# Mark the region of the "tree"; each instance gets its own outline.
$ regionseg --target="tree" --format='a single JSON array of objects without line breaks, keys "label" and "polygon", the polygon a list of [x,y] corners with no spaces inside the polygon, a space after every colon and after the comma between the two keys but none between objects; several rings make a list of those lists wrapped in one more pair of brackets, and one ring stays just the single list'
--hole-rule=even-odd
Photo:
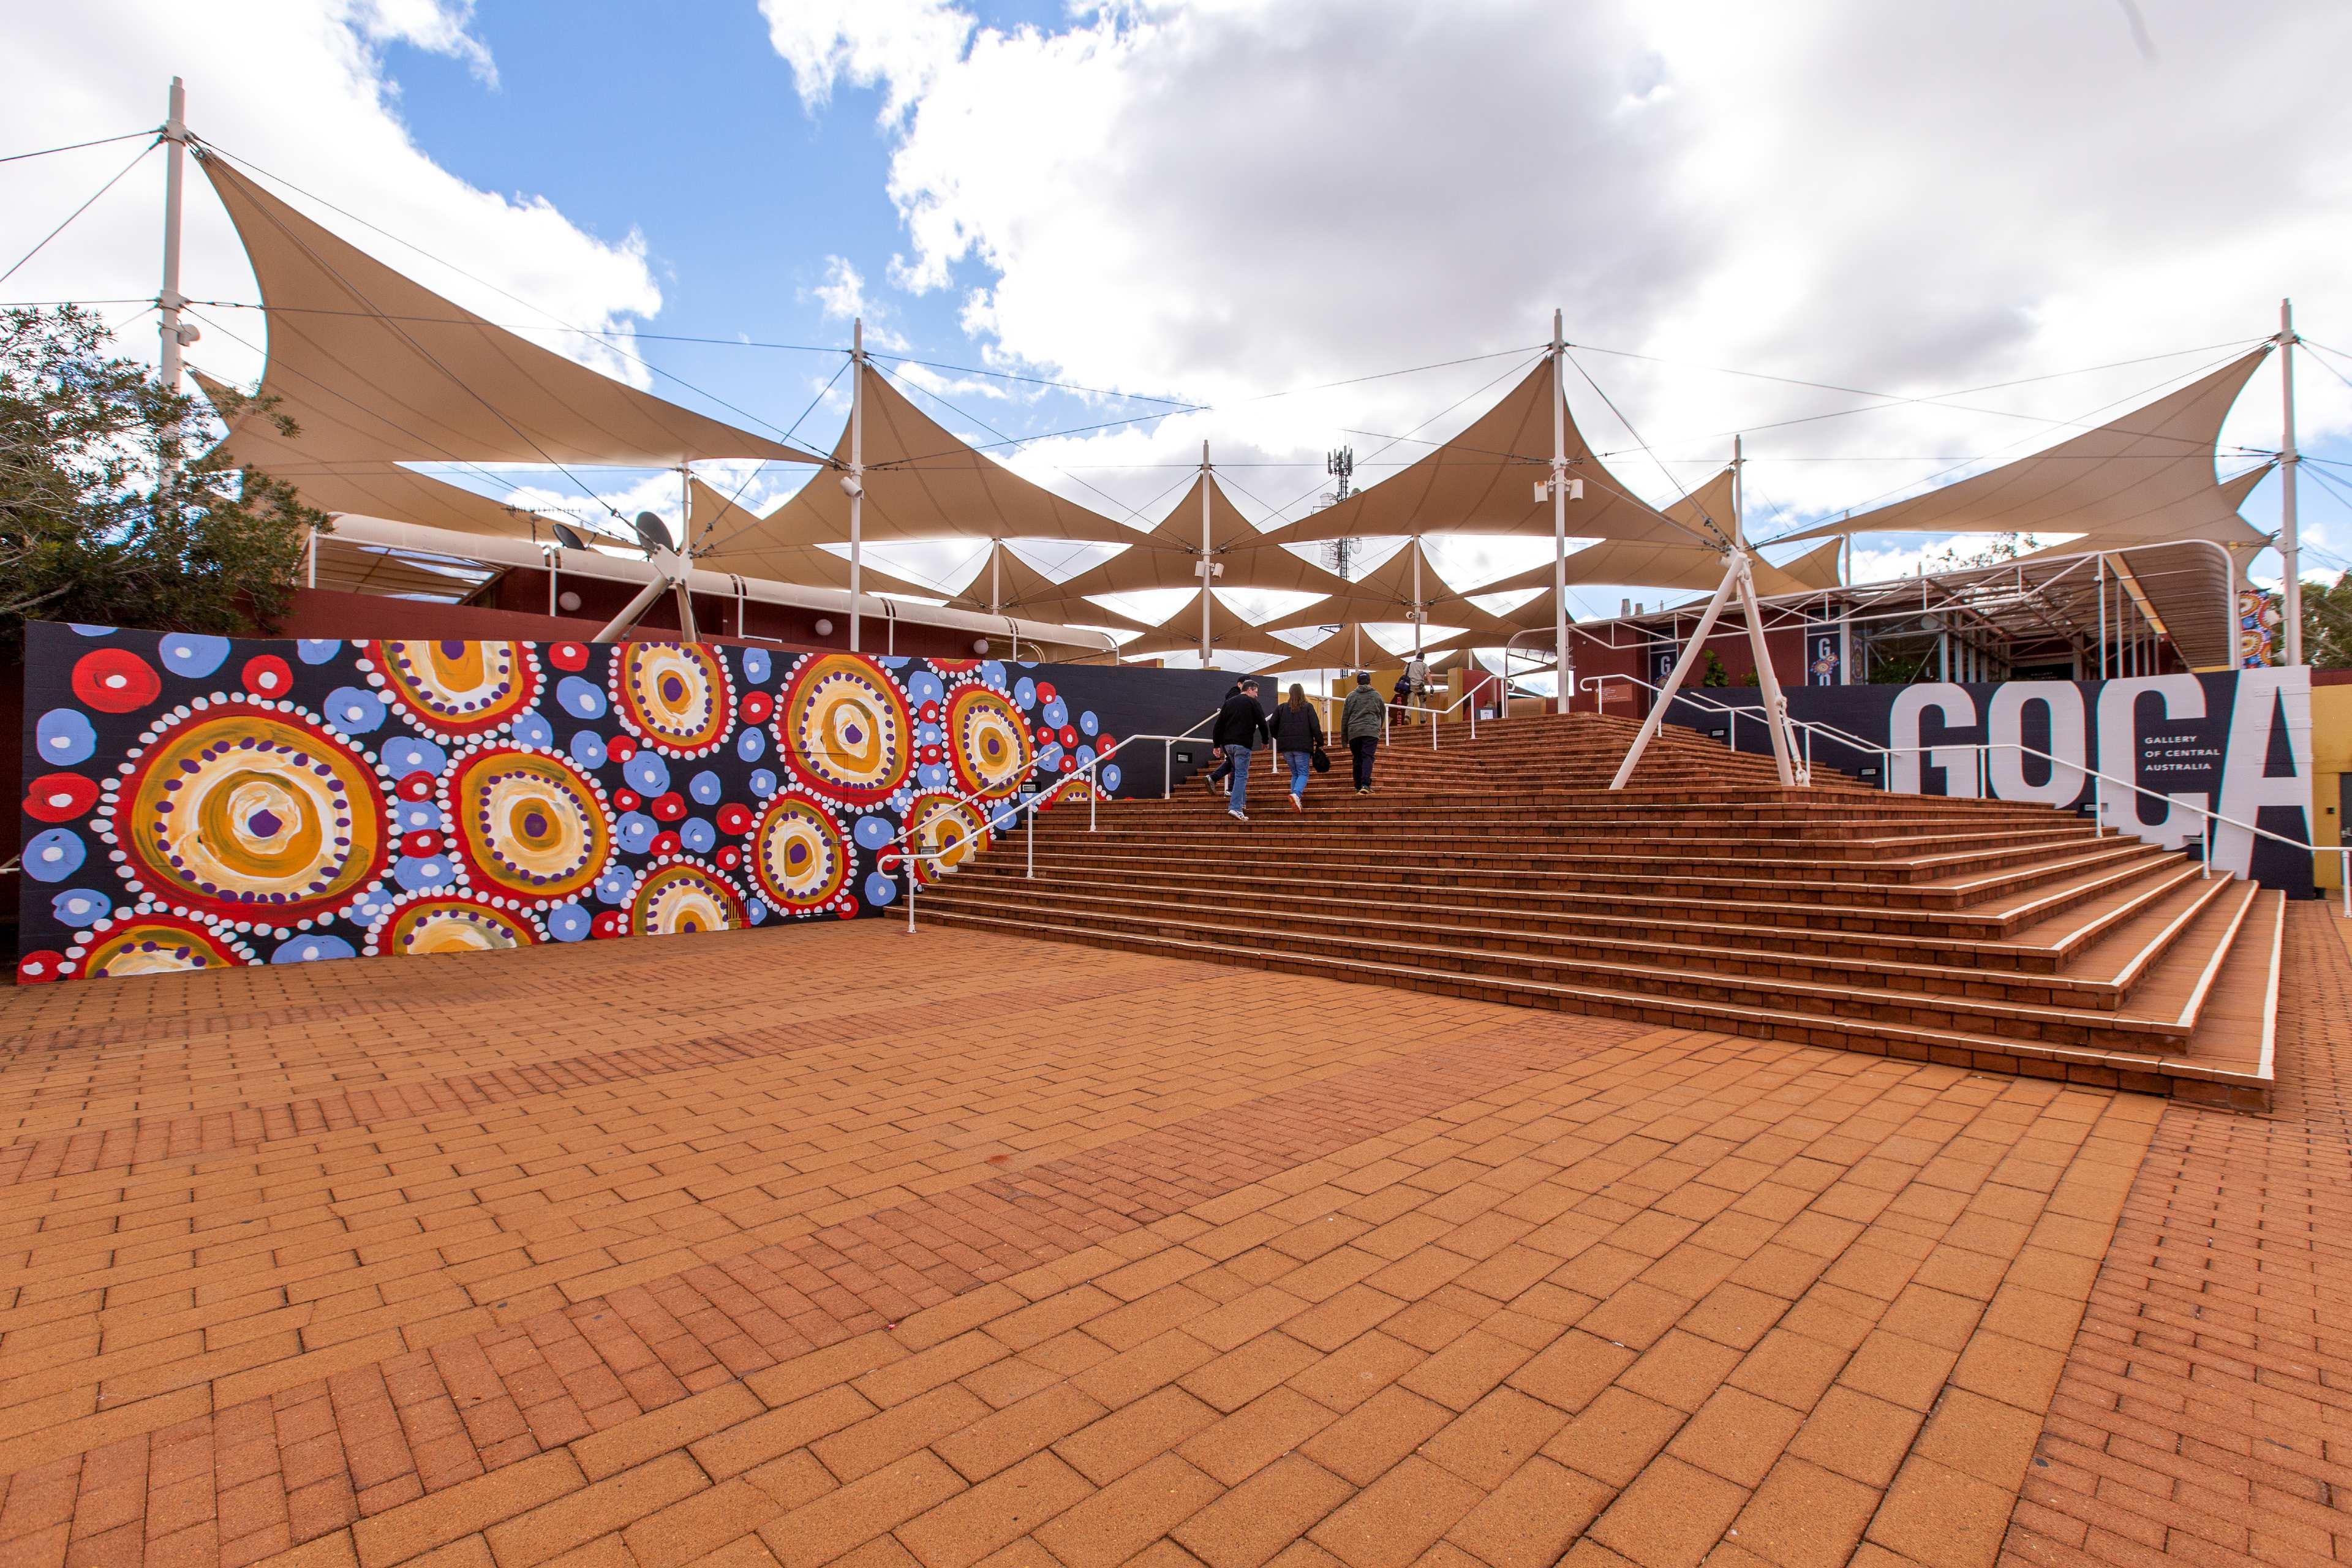
[{"label": "tree", "polygon": [[2331,587],[2305,578],[2301,586],[2303,651],[2308,666],[2322,668],[2352,668],[2352,571],[2347,571]]},{"label": "tree", "polygon": [[[293,485],[232,465],[217,448],[190,459],[213,426],[196,398],[160,385],[140,363],[107,353],[105,324],[89,311],[68,308],[0,311],[0,647],[17,644],[26,619],[42,619],[215,633],[272,629],[288,606],[310,534],[332,526],[324,513],[302,503]],[[256,408],[287,436],[297,428],[261,400],[238,398],[220,411],[225,417]]]},{"label": "tree", "polygon": [[1992,536],[1978,548],[1966,553],[1956,553],[1954,542],[1949,542],[1937,552],[1924,557],[1922,564],[1926,573],[1933,574],[1999,564],[2042,548],[2042,542],[2035,534],[2011,531]]},{"label": "tree", "polygon": [[1714,650],[1709,649],[1705,652],[1706,664],[1698,683],[1703,687],[1717,688],[1727,686],[1728,682],[1728,672]]}]

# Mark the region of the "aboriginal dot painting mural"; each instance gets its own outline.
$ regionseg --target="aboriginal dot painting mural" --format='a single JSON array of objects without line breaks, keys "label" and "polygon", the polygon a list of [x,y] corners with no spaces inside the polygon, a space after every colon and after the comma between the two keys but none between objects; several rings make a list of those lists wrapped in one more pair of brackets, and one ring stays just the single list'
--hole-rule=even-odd
[{"label": "aboriginal dot painting mural", "polygon": [[28,627],[20,982],[69,981],[345,958],[435,955],[624,937],[722,932],[773,921],[851,918],[885,910],[903,896],[902,838],[950,868],[979,854],[1038,792],[1076,801],[1160,788],[1165,749],[1152,745],[1140,771],[1114,751],[1119,733],[1178,733],[1213,709],[1231,679],[1222,674],[785,652],[706,644],[242,640],[88,626]]}]

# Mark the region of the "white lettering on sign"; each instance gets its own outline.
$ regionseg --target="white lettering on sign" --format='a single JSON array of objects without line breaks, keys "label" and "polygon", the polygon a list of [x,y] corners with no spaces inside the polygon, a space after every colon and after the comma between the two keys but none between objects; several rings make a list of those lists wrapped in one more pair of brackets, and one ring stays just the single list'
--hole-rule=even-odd
[{"label": "white lettering on sign", "polygon": [[[2185,741],[2154,747],[2143,744],[2139,698],[2151,694],[2159,700],[2164,721],[2202,719],[2207,715],[2203,684],[2193,675],[2173,674],[2112,679],[2101,689],[2098,708],[2100,771],[2126,784],[2145,784],[2169,764],[2186,771],[2192,765],[2185,760],[2149,754],[2153,751],[2210,753]],[[2169,849],[2202,837],[2205,819],[2196,812],[2210,805],[2210,793],[2202,790],[2168,793],[2160,815],[2148,816],[2156,801],[2131,789],[2112,787],[2105,792],[2106,825]]]},{"label": "white lettering on sign", "polygon": [[[1919,750],[1922,712],[1934,708],[1948,727],[1972,727],[1978,720],[1974,700],[1965,688],[1957,683],[1927,683],[1906,687],[1894,700],[1890,719],[1890,789],[1901,793],[1922,794],[1923,758]],[[1977,752],[1966,744],[1933,747],[1925,755],[1925,764],[1942,768],[1947,796],[1974,797],[1979,793]]]},{"label": "white lettering on sign", "polygon": [[[2058,807],[2071,806],[2080,796],[2085,781],[2085,718],[2080,689],[2068,682],[2007,682],[1997,687],[1988,707],[1988,729],[1992,746],[1989,762],[1992,795],[2000,800],[2034,802]],[[2042,703],[2048,714],[2049,742],[2044,750],[2054,762],[2031,756],[2017,748],[2024,744],[2023,713],[2028,703]],[[2027,782],[2032,773],[2047,773],[2043,784]]]},{"label": "white lettering on sign", "polygon": [[[2232,826],[2227,821],[2215,827],[2214,865],[2242,877],[2249,873],[2255,837],[2247,828],[2265,825],[2277,833],[2281,827],[2258,823],[2257,813],[2264,807],[2293,808],[2299,822],[2284,828],[2284,836],[2311,843],[2311,709],[2308,668],[2273,667],[2239,671],[2227,752],[2223,763],[2220,816],[2247,826]],[[2293,767],[2289,774],[2264,776],[2275,726],[2282,730]]]}]

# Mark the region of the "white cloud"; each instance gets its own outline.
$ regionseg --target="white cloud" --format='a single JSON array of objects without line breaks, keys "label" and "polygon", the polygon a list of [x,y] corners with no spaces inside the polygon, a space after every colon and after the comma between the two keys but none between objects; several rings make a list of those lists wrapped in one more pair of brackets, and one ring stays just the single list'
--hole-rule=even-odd
[{"label": "white cloud", "polygon": [[[1097,507],[1049,469],[1077,476],[1141,510],[1209,434],[1223,460],[1297,463],[1286,479],[1263,469],[1267,504],[1312,500],[1321,452],[1354,431],[1403,433],[1513,360],[1249,405],[1269,391],[1538,342],[1560,304],[1571,340],[1675,361],[1577,355],[1663,459],[1654,463],[1591,388],[1571,375],[1570,405],[1626,482],[1658,501],[1706,479],[1746,429],[1755,515],[1797,520],[1901,492],[1955,463],[2025,452],[2224,357],[2228,349],[2011,385],[2024,378],[2265,335],[2286,293],[2308,331],[2352,316],[2341,217],[2352,184],[2352,104],[2339,88],[2352,12],[2265,0],[2231,7],[2149,4],[2152,64],[2116,7],[2055,0],[1990,8],[1960,1],[1563,5],[1527,0],[1433,8],[1401,0],[1156,0],[1077,8],[1059,26],[990,30],[945,3],[803,7],[768,0],[772,29],[812,106],[841,79],[882,88],[890,182],[909,248],[892,274],[903,288],[957,290],[983,353],[1087,384],[1211,401],[1223,412],[1031,446],[1013,463]],[[1792,425],[1871,398],[1707,372],[1719,365],[1918,397],[1979,386],[1972,395]],[[2352,392],[2314,371],[2300,377],[2305,443],[2352,430]],[[2278,402],[2267,372],[2251,388],[2224,439],[2274,447]],[[1418,433],[1446,436],[1494,395],[1487,391]]]},{"label": "white cloud", "polygon": [[[381,233],[280,187],[278,193],[352,242],[494,321],[539,324],[530,335],[549,347],[642,385],[649,380],[642,365],[562,325],[618,334],[625,349],[632,319],[653,315],[662,302],[636,233],[608,240],[583,231],[541,197],[484,192],[439,167],[415,145],[401,118],[385,50],[398,44],[463,59],[486,84],[496,80],[488,53],[468,30],[471,0],[327,0],[307,5],[221,5],[198,7],[152,0],[26,8],[12,15],[0,89],[0,147],[15,152],[159,125],[171,77],[186,79],[190,129],[236,160],[283,178],[380,227]],[[164,155],[156,151],[6,284],[5,294],[16,300],[151,300],[158,289]],[[62,217],[131,157],[133,142],[11,163],[0,171],[0,198],[34,236]],[[256,301],[258,293],[233,228],[193,161],[187,172],[182,288],[193,300]],[[198,305],[202,338],[189,362],[229,380],[257,376],[265,331],[257,311]],[[152,359],[156,343],[152,313],[124,328],[124,350]],[[108,319],[129,321],[141,309],[137,303],[104,307]],[[428,247],[446,266],[387,235]]]},{"label": "white cloud", "polygon": [[761,0],[773,47],[792,65],[799,95],[813,110],[827,101],[836,80],[885,88],[884,121],[896,121],[940,72],[956,63],[972,26],[971,19],[944,0]]}]

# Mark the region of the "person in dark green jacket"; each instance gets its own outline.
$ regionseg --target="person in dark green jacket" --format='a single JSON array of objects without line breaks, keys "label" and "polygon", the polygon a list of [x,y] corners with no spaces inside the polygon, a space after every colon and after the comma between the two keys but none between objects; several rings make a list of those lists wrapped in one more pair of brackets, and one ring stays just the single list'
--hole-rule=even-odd
[{"label": "person in dark green jacket", "polygon": [[1354,787],[1360,795],[1371,794],[1374,755],[1384,730],[1385,717],[1383,703],[1372,686],[1370,671],[1359,671],[1355,686],[1344,703],[1341,715],[1341,735],[1352,752]]}]

